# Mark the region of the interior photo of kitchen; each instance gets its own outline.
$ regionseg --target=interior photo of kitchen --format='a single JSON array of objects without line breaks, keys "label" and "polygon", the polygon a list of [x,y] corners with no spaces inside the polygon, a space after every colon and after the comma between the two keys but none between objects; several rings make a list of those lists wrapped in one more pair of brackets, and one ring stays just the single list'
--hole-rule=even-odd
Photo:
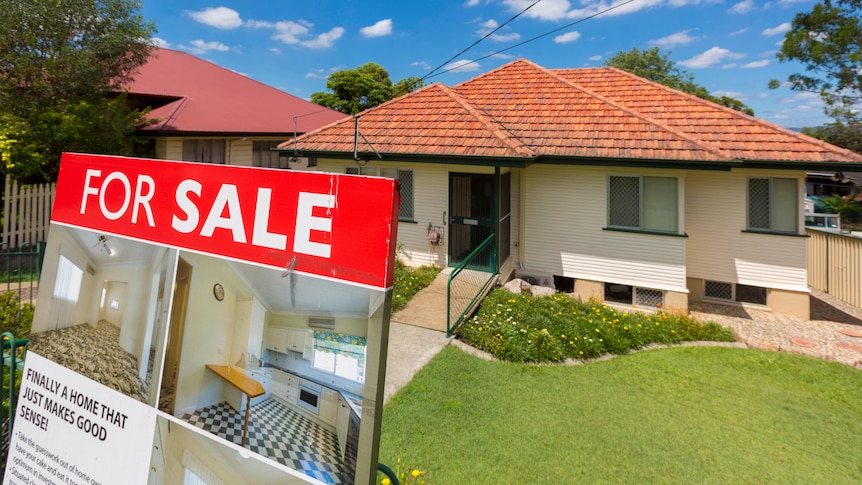
[{"label": "interior photo of kitchen", "polygon": [[369,325],[383,308],[385,291],[294,272],[291,268],[277,269],[180,250],[160,389],[159,410],[325,483],[352,483],[356,464],[366,375]]},{"label": "interior photo of kitchen", "polygon": [[164,347],[171,287],[177,251],[166,247],[58,224],[51,224],[45,251],[39,294],[31,332],[29,350],[139,401],[155,406],[157,398],[155,363],[161,360],[160,349]]}]

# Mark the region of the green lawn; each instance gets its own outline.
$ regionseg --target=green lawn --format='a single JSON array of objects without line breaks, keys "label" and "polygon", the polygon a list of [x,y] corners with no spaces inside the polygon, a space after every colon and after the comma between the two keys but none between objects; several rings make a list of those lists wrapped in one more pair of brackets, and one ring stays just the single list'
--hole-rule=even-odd
[{"label": "green lawn", "polygon": [[542,366],[482,361],[449,345],[397,394],[384,409],[380,462],[394,467],[398,458],[404,463],[427,471],[431,484],[618,483],[862,483],[862,372],[846,366],[789,354],[724,348],[674,348],[637,353],[602,362],[570,367]]}]

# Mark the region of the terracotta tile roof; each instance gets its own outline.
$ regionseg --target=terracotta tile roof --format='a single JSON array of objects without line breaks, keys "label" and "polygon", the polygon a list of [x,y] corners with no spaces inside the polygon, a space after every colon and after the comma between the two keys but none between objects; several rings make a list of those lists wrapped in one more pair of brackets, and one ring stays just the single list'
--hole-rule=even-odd
[{"label": "terracotta tile roof", "polygon": [[308,132],[345,117],[343,113],[328,109],[284,92],[189,54],[168,49],[154,49],[151,59],[140,68],[129,88],[131,101],[142,102],[155,107],[149,116],[160,121],[139,130],[144,132],[178,134],[188,133],[201,134],[245,134],[249,135],[276,134],[281,135],[294,133],[294,116],[298,116],[296,130],[300,133]]},{"label": "terracotta tile roof", "polygon": [[[743,161],[782,162],[862,162],[862,156],[738,112],[677,91],[610,67],[548,70],[525,60],[518,60],[450,88],[437,83],[359,114],[359,151],[396,156],[423,156],[489,157],[505,159],[616,159],[723,163]],[[300,151],[352,153],[354,149],[354,120],[347,118],[300,137],[298,144]]]}]

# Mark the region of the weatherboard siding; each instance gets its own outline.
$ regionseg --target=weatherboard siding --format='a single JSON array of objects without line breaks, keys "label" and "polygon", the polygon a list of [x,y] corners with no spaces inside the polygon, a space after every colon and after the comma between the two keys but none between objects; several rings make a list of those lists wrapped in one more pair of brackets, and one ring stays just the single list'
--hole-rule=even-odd
[{"label": "weatherboard siding", "polygon": [[[609,282],[670,291],[686,292],[686,272],[685,268],[686,238],[680,237],[603,230],[607,225],[607,179],[609,172],[605,169],[576,167],[535,165],[525,170],[523,205],[523,272],[552,275],[559,275],[580,279]],[[612,174],[676,176],[682,172],[663,170],[632,170],[614,168]]]},{"label": "weatherboard siding", "polygon": [[728,172],[688,172],[686,178],[686,230],[688,237],[687,267],[689,277],[724,282],[735,283],[797,291],[807,291],[807,239],[803,237],[751,233],[745,232],[747,213],[747,178],[752,177],[771,177],[794,178],[799,179],[799,228],[803,227],[802,202],[804,171],[735,170]]}]

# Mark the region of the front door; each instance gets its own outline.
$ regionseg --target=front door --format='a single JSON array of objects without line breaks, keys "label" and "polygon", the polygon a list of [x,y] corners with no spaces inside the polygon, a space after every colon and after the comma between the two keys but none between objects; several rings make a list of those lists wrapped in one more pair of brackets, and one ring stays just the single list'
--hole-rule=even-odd
[{"label": "front door", "polygon": [[[490,174],[461,174],[451,173],[450,178],[450,213],[449,246],[449,265],[454,266],[461,262],[489,236],[494,232],[494,206],[495,202],[494,183],[494,176]],[[487,251],[484,251],[468,265],[473,268],[492,272],[496,271],[495,251],[491,250],[496,244],[492,244]]]}]

